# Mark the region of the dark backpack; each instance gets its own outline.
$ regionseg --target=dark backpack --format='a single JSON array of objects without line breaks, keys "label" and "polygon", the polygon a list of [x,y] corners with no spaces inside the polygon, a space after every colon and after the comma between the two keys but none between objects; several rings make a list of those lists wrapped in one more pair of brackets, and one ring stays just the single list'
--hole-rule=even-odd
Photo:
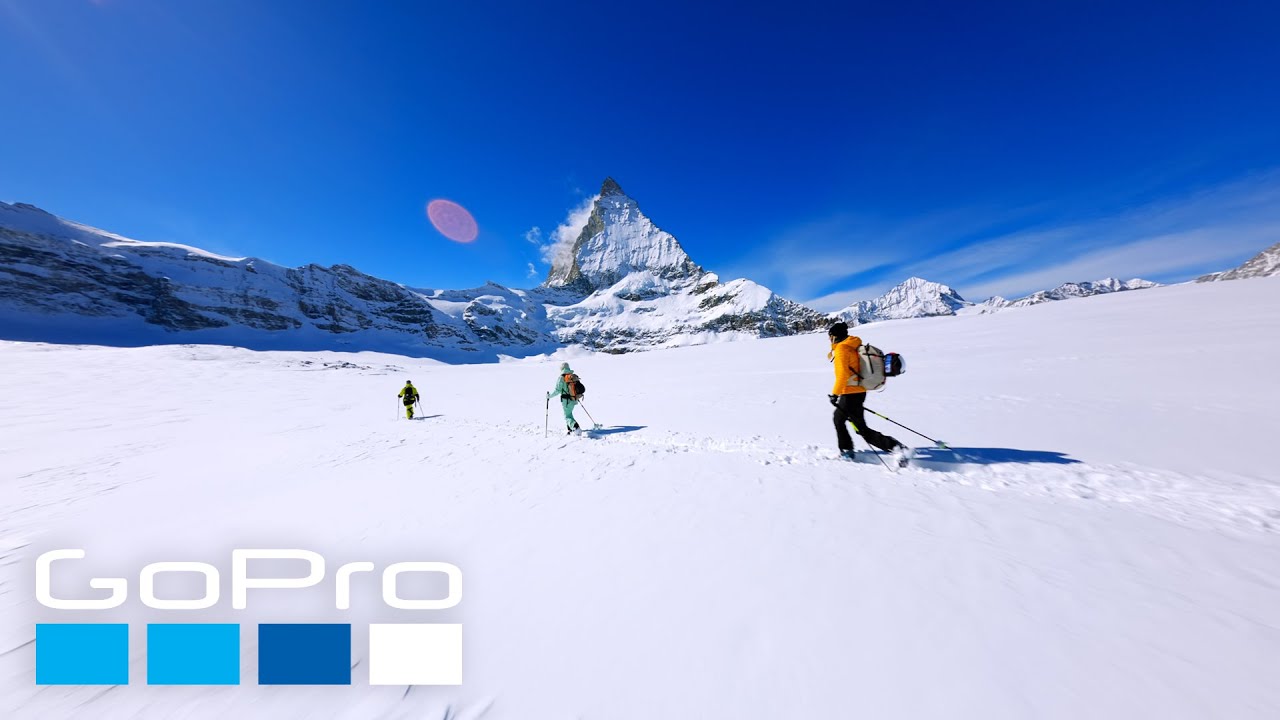
[{"label": "dark backpack", "polygon": [[884,355],[885,377],[895,377],[905,372],[905,362],[900,354],[891,352]]},{"label": "dark backpack", "polygon": [[405,388],[403,399],[403,405],[408,406],[413,405],[417,398],[417,389],[410,386]]},{"label": "dark backpack", "polygon": [[577,375],[573,373],[567,373],[562,376],[567,389],[567,395],[570,399],[579,400],[585,395],[585,386]]}]

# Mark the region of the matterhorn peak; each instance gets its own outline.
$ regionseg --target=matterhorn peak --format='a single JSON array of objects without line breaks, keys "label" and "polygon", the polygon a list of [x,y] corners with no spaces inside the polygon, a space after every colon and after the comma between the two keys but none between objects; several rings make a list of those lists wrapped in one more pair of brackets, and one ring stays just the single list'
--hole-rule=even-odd
[{"label": "matterhorn peak", "polygon": [[610,176],[603,182],[600,194],[593,203],[590,214],[579,231],[570,251],[562,254],[553,264],[545,284],[551,287],[569,287],[588,293],[611,286],[633,273],[646,272],[661,278],[694,277],[703,272],[687,255],[675,237],[657,227],[640,209],[637,203],[623,192],[619,184]]}]

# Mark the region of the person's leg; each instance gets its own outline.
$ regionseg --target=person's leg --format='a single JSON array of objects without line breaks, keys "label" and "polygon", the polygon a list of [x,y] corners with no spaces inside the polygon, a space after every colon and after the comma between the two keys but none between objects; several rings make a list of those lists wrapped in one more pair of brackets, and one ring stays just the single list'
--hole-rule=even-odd
[{"label": "person's leg", "polygon": [[842,406],[844,402],[843,398],[849,396],[842,396],[836,406],[833,414],[833,418],[837,436],[838,447],[841,452],[853,450],[853,441],[846,424],[847,420],[847,416]]},{"label": "person's leg", "polygon": [[577,401],[566,398],[562,398],[562,403],[567,429],[570,430],[579,429],[579,426],[574,417],[573,411]]},{"label": "person's leg", "polygon": [[897,440],[867,427],[864,414],[865,393],[853,393],[841,396],[840,400],[841,406],[847,418],[855,426],[855,432],[871,445],[883,451],[890,451],[901,445]]},{"label": "person's leg", "polygon": [[408,419],[413,419],[414,413],[414,408],[412,404],[408,404],[405,406],[406,410],[406,415]]}]

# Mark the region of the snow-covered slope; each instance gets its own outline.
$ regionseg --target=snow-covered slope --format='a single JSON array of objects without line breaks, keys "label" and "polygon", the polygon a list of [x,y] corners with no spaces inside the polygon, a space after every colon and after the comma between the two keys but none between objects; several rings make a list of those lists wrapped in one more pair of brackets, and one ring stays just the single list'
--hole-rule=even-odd
[{"label": "snow-covered slope", "polygon": [[[594,438],[565,438],[555,426],[544,440],[544,393],[555,379],[555,361],[454,366],[379,354],[264,352],[205,346],[119,349],[0,342],[0,716],[7,718],[456,718],[460,720],[567,718],[950,718],[978,720],[1124,718],[1270,720],[1280,715],[1280,498],[1271,451],[1280,392],[1280,277],[1244,283],[1191,284],[979,315],[875,323],[859,329],[862,337],[907,356],[909,369],[867,404],[954,447],[901,472],[835,460],[825,338],[802,336],[574,360],[588,387],[587,408],[607,429]],[[67,592],[82,592],[86,577],[136,577],[143,562],[196,559],[228,571],[230,547],[296,547],[320,551],[330,562],[444,560],[463,568],[462,604],[449,611],[389,611],[359,574],[351,611],[334,611],[333,586],[256,593],[242,612],[222,603],[203,611],[150,611],[133,600],[118,609],[74,614],[76,621],[132,623],[132,684],[115,688],[35,686],[33,626],[68,618],[34,603],[34,558],[59,546],[88,550]],[[229,622],[242,624],[242,687],[147,687],[146,622]],[[350,622],[352,626],[352,687],[258,687],[256,622]],[[368,684],[369,622],[461,622],[465,629],[462,687],[373,687]],[[426,420],[403,421],[394,394],[408,377],[424,390]],[[1233,369],[1188,390],[1186,368],[1202,366],[1206,347],[1232,359]],[[873,416],[870,425],[918,445],[929,443]]]},{"label": "snow-covered slope", "polygon": [[1227,271],[1214,273],[1197,278],[1197,282],[1208,282],[1225,280],[1246,279],[1260,277],[1269,277],[1280,273],[1280,242],[1269,247],[1237,268]]}]

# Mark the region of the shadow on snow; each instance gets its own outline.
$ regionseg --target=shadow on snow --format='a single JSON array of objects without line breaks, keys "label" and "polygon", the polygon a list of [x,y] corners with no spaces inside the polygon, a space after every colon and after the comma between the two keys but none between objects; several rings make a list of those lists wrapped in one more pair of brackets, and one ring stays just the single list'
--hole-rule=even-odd
[{"label": "shadow on snow", "polygon": [[648,426],[612,426],[604,428],[588,431],[594,435],[599,436],[626,433],[644,429]]},{"label": "shadow on snow", "polygon": [[953,464],[988,465],[1007,463],[1020,464],[1078,464],[1082,462],[1059,452],[1026,450],[1006,448],[988,448],[954,447],[945,449],[934,447],[922,447],[914,450],[914,462],[943,465]]}]

